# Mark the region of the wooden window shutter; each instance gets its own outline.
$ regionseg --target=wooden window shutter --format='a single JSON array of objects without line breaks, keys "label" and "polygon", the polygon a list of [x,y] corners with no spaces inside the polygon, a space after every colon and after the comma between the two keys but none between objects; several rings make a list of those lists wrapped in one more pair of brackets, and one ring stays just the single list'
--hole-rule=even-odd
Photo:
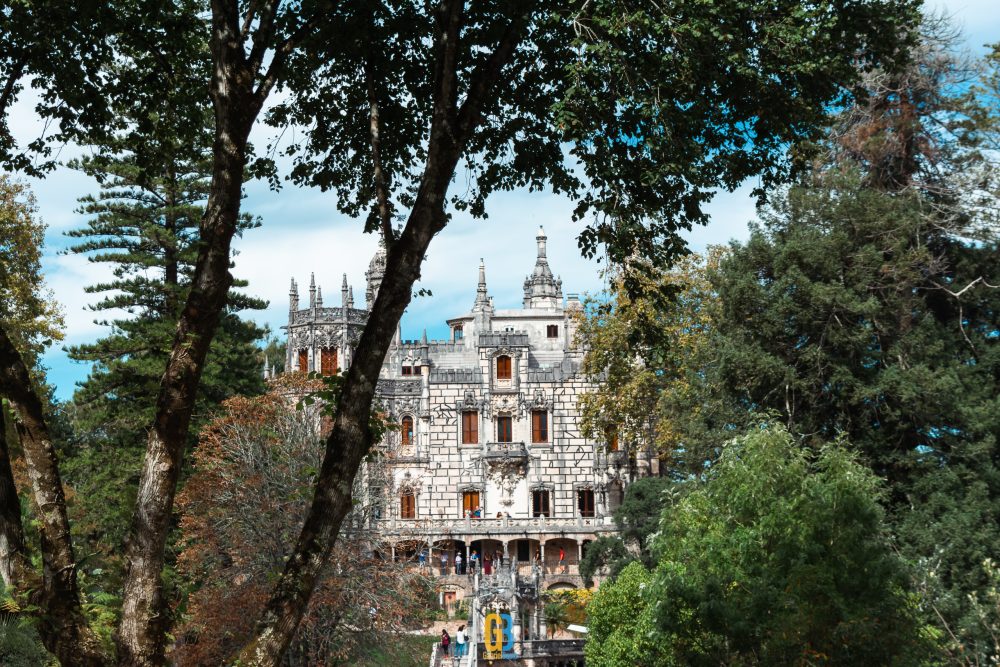
[{"label": "wooden window shutter", "polygon": [[478,413],[471,411],[464,411],[462,414],[463,423],[462,428],[462,440],[463,444],[478,444]]},{"label": "wooden window shutter", "polygon": [[497,379],[503,379],[507,380],[511,379],[511,358],[508,356],[499,356],[496,361],[497,367]]},{"label": "wooden window shutter", "polygon": [[402,444],[405,446],[412,444],[414,427],[413,420],[411,417],[407,416],[401,420],[401,428]]},{"label": "wooden window shutter", "polygon": [[338,360],[337,349],[332,347],[324,347],[321,351],[321,374],[324,376],[334,375],[337,371],[338,365]]},{"label": "wooden window shutter", "polygon": [[545,410],[532,410],[532,443],[547,443],[549,439],[548,435],[547,414]]},{"label": "wooden window shutter", "polygon": [[308,350],[304,349],[300,349],[298,355],[298,370],[301,372],[308,372]]},{"label": "wooden window shutter", "polygon": [[400,516],[404,519],[415,519],[415,496],[411,493],[401,495],[401,511]]}]

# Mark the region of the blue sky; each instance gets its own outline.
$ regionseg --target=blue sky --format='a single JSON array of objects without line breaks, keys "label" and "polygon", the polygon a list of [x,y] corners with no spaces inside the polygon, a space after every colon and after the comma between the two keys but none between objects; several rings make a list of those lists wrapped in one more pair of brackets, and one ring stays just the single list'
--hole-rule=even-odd
[{"label": "blue sky", "polygon": [[[467,310],[474,299],[479,259],[485,260],[488,286],[498,308],[517,307],[521,299],[521,284],[534,265],[536,229],[543,224],[548,236],[548,256],[553,271],[562,277],[564,293],[592,293],[602,289],[598,263],[581,258],[575,241],[581,225],[570,222],[571,202],[553,195],[518,191],[494,196],[488,203],[489,220],[475,220],[460,214],[431,244],[419,285],[432,291],[434,296],[416,298],[403,318],[403,338],[417,338],[425,328],[431,338],[447,336],[444,320]],[[250,281],[248,291],[269,301],[269,308],[253,317],[277,331],[286,321],[288,283],[293,275],[304,289],[312,271],[324,289],[324,301],[329,305],[339,304],[341,276],[346,272],[358,302],[364,301],[364,272],[377,244],[374,237],[361,233],[361,224],[336,212],[334,194],[287,185],[276,194],[261,183],[249,184],[243,209],[261,218],[264,224],[236,241],[236,275]],[[44,360],[59,399],[71,398],[76,383],[87,376],[88,366],[68,360],[62,346],[92,341],[105,331],[92,322],[98,315],[86,307],[95,298],[83,292],[83,287],[109,278],[107,267],[88,262],[85,258],[59,253],[69,245],[65,231],[82,226],[85,219],[75,211],[78,197],[97,191],[95,183],[83,175],[61,167],[44,180],[31,180],[43,219],[48,225],[44,263],[46,278],[66,311],[66,341],[48,351]],[[711,223],[688,236],[694,249],[746,236],[747,223],[755,217],[750,182],[733,193],[720,193],[710,207]],[[928,0],[927,8],[949,13],[966,32],[969,49],[981,53],[985,43],[1000,41],[1000,0]],[[14,111],[10,124],[16,136],[27,137],[36,129],[28,97]],[[73,148],[66,148],[60,158],[73,158]]]}]

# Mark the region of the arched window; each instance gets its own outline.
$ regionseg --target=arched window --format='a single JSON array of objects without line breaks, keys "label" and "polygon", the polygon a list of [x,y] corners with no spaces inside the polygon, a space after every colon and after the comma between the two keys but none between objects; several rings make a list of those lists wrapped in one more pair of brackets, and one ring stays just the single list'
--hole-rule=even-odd
[{"label": "arched window", "polygon": [[412,444],[414,431],[414,426],[412,417],[406,416],[401,419],[401,431],[402,445],[407,446]]},{"label": "arched window", "polygon": [[496,357],[496,378],[502,380],[507,380],[511,379],[511,357],[504,355]]},{"label": "arched window", "polygon": [[400,517],[403,519],[416,519],[415,500],[415,495],[411,492],[405,492],[400,495]]}]

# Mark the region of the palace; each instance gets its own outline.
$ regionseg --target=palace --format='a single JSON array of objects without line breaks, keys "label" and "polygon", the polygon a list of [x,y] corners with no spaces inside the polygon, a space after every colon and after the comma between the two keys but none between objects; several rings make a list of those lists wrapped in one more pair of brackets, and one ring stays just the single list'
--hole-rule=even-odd
[{"label": "palace", "polygon": [[[574,293],[564,298],[561,281],[552,274],[546,255],[546,234],[539,228],[535,266],[524,282],[524,297],[520,309],[497,309],[488,293],[485,268],[481,262],[471,310],[446,321],[451,331],[448,340],[404,340],[398,331],[383,365],[377,399],[400,428],[389,432],[380,447],[384,453],[362,471],[363,490],[372,509],[366,521],[386,541],[389,558],[419,557],[441,575],[442,602],[449,603],[472,593],[472,580],[460,573],[475,555],[484,575],[501,564],[537,574],[536,585],[544,589],[583,586],[576,567],[589,541],[616,530],[609,514],[620,504],[628,481],[650,473],[653,463],[648,452],[626,452],[612,435],[605,441],[588,440],[581,434],[577,401],[581,394],[593,388],[580,371],[583,352],[575,342],[576,319],[583,306]],[[297,284],[292,280],[285,369],[327,374],[349,367],[353,347],[366,321],[367,310],[354,307],[353,292],[344,275],[340,307],[324,307],[321,289],[310,280],[308,308],[300,308]],[[385,251],[377,251],[366,274],[366,303],[373,303],[385,270]],[[464,563],[456,569],[457,555]]]}]

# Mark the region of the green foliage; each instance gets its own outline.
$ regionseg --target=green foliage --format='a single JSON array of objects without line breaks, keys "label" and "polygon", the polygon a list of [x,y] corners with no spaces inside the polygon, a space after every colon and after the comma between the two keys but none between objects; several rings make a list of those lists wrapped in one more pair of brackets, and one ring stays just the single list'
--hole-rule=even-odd
[{"label": "green foliage", "polygon": [[614,582],[601,586],[588,608],[588,637],[585,647],[586,663],[598,667],[634,667],[639,664],[648,667],[672,667],[679,664],[672,660],[668,646],[656,629],[655,608],[648,593],[652,580],[652,574],[639,562],[633,562],[624,568]]},{"label": "green foliage", "polygon": [[[677,3],[669,9],[653,4],[628,5],[609,0],[582,3],[557,1],[478,4],[465,6],[447,49],[439,45],[450,6],[406,2],[366,3],[339,8],[336,29],[289,59],[289,96],[271,109],[268,122],[282,128],[290,124],[316,128],[284,149],[295,161],[294,180],[338,191],[338,209],[351,216],[366,216],[366,229],[373,232],[381,224],[372,160],[371,109],[378,111],[380,168],[384,171],[390,214],[408,210],[427,176],[423,165],[431,150],[460,158],[470,186],[449,197],[449,208],[484,218],[489,194],[524,187],[565,193],[576,202],[574,218],[590,221],[578,241],[587,257],[602,251],[619,263],[638,251],[657,262],[680,255],[684,247],[680,231],[708,220],[701,206],[720,188],[732,189],[752,175],[766,188],[787,178],[793,167],[786,148],[808,138],[818,139],[831,103],[843,100],[858,75],[857,65],[892,61],[917,18],[916,0],[816,1],[786,0]],[[479,109],[463,106],[443,118],[443,107],[471,97],[505,46],[512,51],[500,74],[503,82]],[[450,72],[452,56],[456,75],[453,91],[435,103],[443,75],[436,63]],[[428,144],[431,123],[448,130]]]},{"label": "green foliage", "polygon": [[0,663],[6,667],[56,667],[58,663],[54,656],[47,652],[31,622],[23,616],[15,614],[0,613]]},{"label": "green foliage", "polygon": [[[727,444],[721,457],[696,487],[665,507],[654,549],[658,564],[637,608],[651,608],[655,617],[648,646],[664,652],[673,665],[748,664],[787,665],[800,664],[917,664],[928,655],[929,646],[922,633],[908,588],[907,567],[891,549],[880,504],[881,482],[839,443],[811,450],[800,447],[783,427],[761,426]],[[606,651],[617,629],[597,624],[603,588],[590,614],[595,657]],[[636,588],[636,580],[622,581],[627,571],[646,572],[635,563],[610,585],[609,598]],[[646,653],[636,664],[654,664],[659,657]],[[615,664],[597,659],[591,664]]]},{"label": "green foliage", "polygon": [[41,270],[41,258],[45,226],[37,217],[37,204],[33,195],[26,185],[12,180],[5,174],[0,174],[0,254],[4,258],[0,265],[0,326],[9,335],[21,354],[26,356],[26,365],[30,368],[35,366],[39,354],[54,340],[62,340],[62,313],[51,291],[46,288]]},{"label": "green foliage", "polygon": [[579,567],[581,576],[589,583],[600,568],[608,567],[610,578],[615,578],[625,566],[637,558],[647,567],[652,567],[653,561],[649,539],[658,528],[665,495],[675,484],[669,478],[657,477],[647,477],[636,480],[627,487],[622,503],[613,513],[613,519],[621,534],[614,536],[601,536],[589,543]]}]

